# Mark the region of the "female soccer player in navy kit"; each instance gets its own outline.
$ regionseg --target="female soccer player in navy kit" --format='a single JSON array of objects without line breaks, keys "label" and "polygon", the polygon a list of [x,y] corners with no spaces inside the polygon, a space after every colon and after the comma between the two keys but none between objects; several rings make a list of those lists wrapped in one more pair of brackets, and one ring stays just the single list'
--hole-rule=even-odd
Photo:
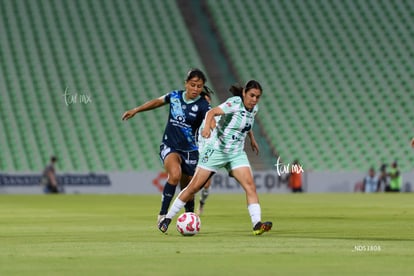
[{"label": "female soccer player in navy kit", "polygon": [[[180,181],[182,189],[188,184],[195,171],[199,155],[195,135],[210,107],[203,94],[210,93],[210,89],[205,86],[206,80],[205,74],[200,69],[191,69],[188,73],[185,82],[185,91],[181,90],[175,90],[158,98],[149,101],[135,108],[125,112],[122,117],[122,120],[127,120],[133,117],[137,113],[161,107],[168,104],[170,108],[169,117],[165,129],[160,149],[160,156],[168,175],[167,181],[164,187],[162,198],[161,208],[157,219],[157,223],[163,219],[167,213],[171,201],[175,193],[176,187]],[[186,211],[190,212],[194,212],[194,198],[186,203]]]}]

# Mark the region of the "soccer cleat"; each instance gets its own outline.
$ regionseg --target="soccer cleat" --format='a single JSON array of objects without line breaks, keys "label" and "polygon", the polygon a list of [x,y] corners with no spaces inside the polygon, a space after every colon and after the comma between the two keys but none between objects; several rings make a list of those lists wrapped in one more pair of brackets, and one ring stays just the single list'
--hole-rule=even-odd
[{"label": "soccer cleat", "polygon": [[164,233],[168,230],[168,227],[171,222],[171,219],[169,218],[166,218],[162,219],[158,226],[159,230]]},{"label": "soccer cleat", "polygon": [[256,235],[260,235],[267,231],[271,230],[272,226],[272,222],[266,221],[268,222],[259,222],[254,226],[253,230],[253,234]]},{"label": "soccer cleat", "polygon": [[165,213],[164,215],[158,215],[157,220],[157,227],[159,225],[162,220],[166,217]]}]

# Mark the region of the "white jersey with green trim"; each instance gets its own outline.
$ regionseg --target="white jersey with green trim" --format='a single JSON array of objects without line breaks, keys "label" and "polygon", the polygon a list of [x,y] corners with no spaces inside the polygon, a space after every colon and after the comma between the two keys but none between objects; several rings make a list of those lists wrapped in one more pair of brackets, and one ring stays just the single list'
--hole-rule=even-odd
[{"label": "white jersey with green trim", "polygon": [[[204,138],[201,134],[203,128],[204,130],[205,123],[205,119],[204,119],[200,127],[197,132],[198,132],[198,136],[197,141],[199,149],[198,149],[200,153],[204,149],[203,146],[206,146],[204,145],[208,144],[208,139],[211,139],[209,138]],[[215,116],[214,119],[216,121],[216,125],[219,120],[221,116]]]},{"label": "white jersey with green trim", "polygon": [[256,105],[251,112],[246,109],[240,96],[235,96],[228,99],[223,103],[218,106],[223,110],[224,114],[217,123],[216,127],[212,133],[208,143],[211,146],[215,149],[224,152],[236,152],[243,151],[246,136],[253,126],[254,122],[254,118],[258,111],[258,106]]}]

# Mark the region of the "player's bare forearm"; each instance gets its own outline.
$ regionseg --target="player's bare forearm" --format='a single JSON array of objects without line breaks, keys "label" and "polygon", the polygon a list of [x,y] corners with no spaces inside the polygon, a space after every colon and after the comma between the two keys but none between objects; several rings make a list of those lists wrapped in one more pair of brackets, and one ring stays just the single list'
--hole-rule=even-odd
[{"label": "player's bare forearm", "polygon": [[134,112],[137,113],[154,109],[164,105],[165,104],[164,97],[164,96],[157,98],[149,101],[140,106],[137,107],[132,110],[136,111]]},{"label": "player's bare forearm", "polygon": [[206,114],[205,121],[205,126],[203,130],[202,131],[202,135],[205,139],[206,138],[210,137],[210,134],[212,127],[215,127],[215,120],[214,118],[215,116],[224,115],[224,113],[222,109],[218,107],[215,107],[207,112]]},{"label": "player's bare forearm", "polygon": [[133,109],[127,111],[123,114],[122,119],[123,120],[127,120],[131,118],[136,114],[140,112],[142,112],[154,109],[159,107],[165,105],[164,96],[157,98],[149,101]]},{"label": "player's bare forearm", "polygon": [[247,133],[249,138],[251,142],[254,141],[255,141],[255,139],[254,134],[252,130],[251,130]]},{"label": "player's bare forearm", "polygon": [[251,129],[248,133],[248,137],[249,137],[251,143],[251,147],[254,152],[256,152],[256,155],[260,154],[259,153],[259,147],[256,141],[252,130]]}]

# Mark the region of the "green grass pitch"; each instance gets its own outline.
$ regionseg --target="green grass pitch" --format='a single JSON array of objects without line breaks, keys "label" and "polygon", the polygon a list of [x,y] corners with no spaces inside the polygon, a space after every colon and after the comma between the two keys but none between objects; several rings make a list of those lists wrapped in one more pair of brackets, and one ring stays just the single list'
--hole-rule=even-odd
[{"label": "green grass pitch", "polygon": [[149,195],[0,195],[0,275],[290,275],[414,275],[414,194],[260,194],[263,220],[273,220],[275,229],[258,237],[252,235],[251,225],[243,194],[219,195],[213,193],[208,200],[202,220],[201,233],[192,237],[183,237],[175,230],[175,222],[171,225],[167,235],[161,233],[156,227],[156,218],[161,196]]}]

